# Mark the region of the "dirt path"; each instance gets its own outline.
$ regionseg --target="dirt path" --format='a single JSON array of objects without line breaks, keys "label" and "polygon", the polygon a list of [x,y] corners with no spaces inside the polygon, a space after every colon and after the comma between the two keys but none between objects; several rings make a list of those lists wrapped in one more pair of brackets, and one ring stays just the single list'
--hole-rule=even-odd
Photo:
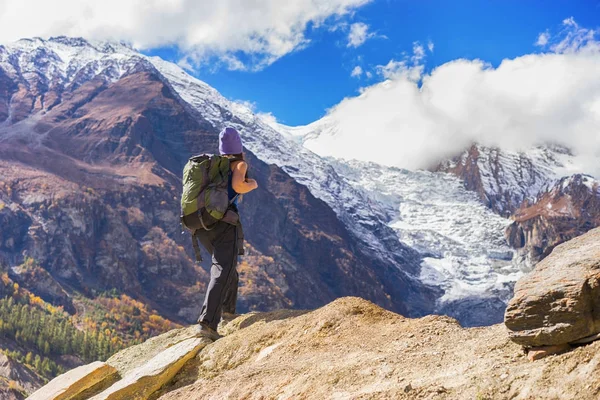
[{"label": "dirt path", "polygon": [[358,298],[343,298],[315,311],[304,314],[286,311],[238,318],[228,326],[229,334],[206,348],[160,399],[164,400],[207,399],[495,399],[600,399],[600,343],[578,348],[567,354],[550,357],[533,363],[528,361],[520,347],[509,341],[503,324],[485,328],[462,329],[453,319],[435,316],[418,319],[407,319]]}]

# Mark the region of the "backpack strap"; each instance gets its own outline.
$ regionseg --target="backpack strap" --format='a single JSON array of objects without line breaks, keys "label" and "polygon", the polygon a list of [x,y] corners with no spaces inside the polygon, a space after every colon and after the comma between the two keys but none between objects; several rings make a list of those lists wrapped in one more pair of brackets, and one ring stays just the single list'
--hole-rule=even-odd
[{"label": "backpack strap", "polygon": [[199,219],[200,223],[202,226],[204,230],[209,231],[213,229],[214,229],[214,227],[209,229],[205,224],[202,215],[202,211],[203,213],[204,208],[200,210],[199,210],[197,214],[197,215]]},{"label": "backpack strap", "polygon": [[[231,163],[240,161],[241,162],[246,162],[244,158],[240,157],[233,157],[228,159],[231,166]],[[240,195],[238,192],[229,202],[230,207]],[[248,174],[246,171],[246,179]],[[231,175],[230,178],[231,179],[232,179]]]},{"label": "backpack strap", "polygon": [[230,163],[239,161],[243,161],[245,162],[244,158],[242,157],[233,157],[229,158],[228,156]]},{"label": "backpack strap", "polygon": [[196,261],[199,263],[203,261],[200,249],[199,242],[199,238],[197,234],[197,230],[192,234],[191,239],[192,237],[192,243],[195,255]]}]

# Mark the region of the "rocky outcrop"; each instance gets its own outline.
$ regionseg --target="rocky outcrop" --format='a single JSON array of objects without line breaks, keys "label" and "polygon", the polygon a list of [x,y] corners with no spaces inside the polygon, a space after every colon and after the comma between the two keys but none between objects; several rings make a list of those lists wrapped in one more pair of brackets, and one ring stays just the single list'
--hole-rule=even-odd
[{"label": "rocky outcrop", "polygon": [[514,222],[506,229],[506,236],[509,243],[518,250],[518,256],[521,262],[527,265],[534,265],[549,254],[550,254],[555,246],[578,236],[600,225],[600,193],[597,181],[590,176],[582,175],[575,175],[560,180],[549,190],[541,195],[533,204],[522,207],[516,211],[513,217]]},{"label": "rocky outcrop", "polygon": [[505,316],[505,323],[509,331],[510,338],[516,343],[528,347],[559,345],[575,342],[590,336],[600,333],[600,229],[594,229],[584,235],[557,246],[552,253],[538,264],[533,272],[521,279],[515,286],[515,294],[508,306]]},{"label": "rocky outcrop", "polygon": [[[13,382],[15,386],[27,393],[31,393],[44,384],[44,380],[28,367],[18,363],[4,354],[0,354],[0,376],[6,378],[9,382]],[[0,398],[5,398],[1,396],[2,392],[0,391]],[[0,390],[2,389],[2,385],[0,385]]]},{"label": "rocky outcrop", "polygon": [[65,290],[46,270],[37,265],[28,266],[22,265],[13,268],[9,270],[9,275],[11,279],[46,301],[57,306],[62,306],[65,311],[73,315],[76,311],[70,295]]},{"label": "rocky outcrop", "polygon": [[[252,313],[240,316],[222,327],[223,338],[207,345],[185,363],[174,377],[157,391],[151,398],[165,400],[193,400],[206,398],[259,399],[286,398],[336,399],[344,398],[393,399],[442,399],[446,400],[479,399],[554,399],[559,398],[596,399],[599,393],[600,342],[578,348],[566,354],[532,363],[527,360],[520,347],[508,339],[504,326],[464,329],[452,318],[432,315],[421,319],[409,319],[388,311],[360,298],[341,298],[317,310],[306,312],[284,310],[267,313]],[[193,331],[185,329],[171,332],[154,339],[145,348],[143,344],[116,354],[123,367],[130,361],[133,369],[158,367],[160,357],[173,352],[179,344],[194,341],[186,338]],[[141,390],[127,399],[147,398]],[[146,350],[157,354],[148,359],[144,355]],[[120,385],[124,387],[127,381],[123,378]]]},{"label": "rocky outcrop", "polygon": [[159,355],[173,345],[195,338],[196,332],[194,325],[188,328],[173,330],[161,335],[149,339],[143,343],[123,350],[112,356],[107,362],[110,365],[115,367],[121,376],[124,376],[148,363],[153,358]]}]

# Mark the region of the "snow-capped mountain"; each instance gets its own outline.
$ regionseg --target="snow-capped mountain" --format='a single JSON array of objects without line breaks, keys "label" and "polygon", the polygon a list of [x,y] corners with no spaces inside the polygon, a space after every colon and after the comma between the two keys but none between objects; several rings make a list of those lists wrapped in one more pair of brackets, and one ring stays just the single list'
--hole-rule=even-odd
[{"label": "snow-capped mountain", "polygon": [[509,216],[525,203],[530,204],[536,201],[540,194],[546,192],[562,177],[574,174],[577,170],[574,156],[565,146],[553,145],[540,146],[521,152],[495,148],[478,145],[475,145],[457,157],[440,163],[436,170],[453,173],[463,179],[467,188],[478,193],[482,201],[489,207],[501,215]]},{"label": "snow-capped mountain", "polygon": [[[511,222],[495,214],[484,206],[473,193],[466,191],[460,180],[451,176],[422,171],[413,172],[403,171],[374,164],[365,165],[322,158],[303,146],[304,138],[319,134],[311,130],[315,125],[296,129],[272,122],[256,116],[244,105],[229,102],[200,81],[191,77],[173,64],[156,58],[151,61],[166,76],[182,98],[197,109],[206,112],[208,104],[220,104],[220,111],[213,108],[210,117],[218,127],[222,122],[222,110],[226,110],[240,120],[239,126],[244,135],[244,145],[264,161],[277,164],[300,183],[308,187],[314,195],[328,203],[346,225],[360,238],[370,251],[381,255],[386,262],[394,262],[393,256],[396,251],[406,258],[403,244],[409,245],[424,257],[420,271],[406,271],[423,284],[442,288],[446,292],[437,302],[434,312],[444,312],[457,317],[465,324],[472,325],[493,323],[502,320],[503,306],[512,294],[512,286],[521,274],[518,267],[512,264],[513,252],[506,243],[503,232]],[[321,127],[328,125],[326,120],[315,124]]]},{"label": "snow-capped mountain", "polygon": [[[361,255],[370,268],[379,268],[376,278],[403,285],[402,302],[410,303],[404,311],[413,315],[437,311],[455,316],[465,324],[476,325],[497,322],[502,318],[504,305],[523,267],[513,261],[513,251],[504,240],[504,232],[512,222],[507,218],[524,204],[533,204],[569,170],[572,160],[568,150],[557,146],[538,148],[526,153],[513,153],[475,146],[455,159],[441,163],[437,172],[401,170],[374,164],[328,159],[313,153],[308,144],[324,132],[330,134],[338,128],[328,117],[304,127],[287,127],[254,113],[244,105],[228,100],[207,84],[191,76],[178,66],[155,57],[148,57],[123,44],[90,42],[85,40],[60,37],[47,40],[37,39],[24,40],[0,47],[0,144],[9,137],[33,135],[41,146],[47,136],[37,134],[41,122],[60,104],[69,103],[75,111],[65,110],[59,118],[77,118],[81,115],[80,105],[95,99],[98,94],[141,72],[150,73],[142,81],[142,87],[155,77],[173,91],[174,100],[202,131],[216,132],[226,124],[239,127],[245,146],[262,163],[278,167],[330,209],[352,237],[348,251]],[[125,114],[112,121],[108,131],[112,137],[84,147],[85,162],[96,163],[95,153],[121,147],[128,157],[145,162],[150,159],[147,146],[157,141],[172,151],[185,152],[185,141],[168,133],[169,127],[156,128],[163,135],[157,140],[145,136],[141,143],[118,137],[131,120],[131,115]],[[127,109],[135,99],[126,97],[120,92],[111,96],[119,110]],[[289,286],[285,279],[301,266],[294,265],[274,279],[282,287]],[[156,150],[153,157],[171,166],[178,166],[172,154],[162,155]],[[330,221],[320,214],[313,216],[307,207],[305,219],[315,218],[321,227]],[[168,118],[168,104],[151,116],[156,121]],[[332,293],[347,293],[336,290],[333,278],[326,286]],[[160,176],[168,181],[175,173],[172,169]],[[99,137],[96,126],[81,125]],[[303,227],[302,235],[316,235]],[[185,118],[181,126],[193,124]],[[297,207],[303,207],[303,199],[299,198]],[[53,116],[52,124],[63,121]],[[279,254],[265,254],[276,260]],[[331,245],[337,247],[336,238],[332,238]],[[307,281],[321,279],[311,276]],[[1,96],[3,90],[11,96]],[[322,259],[316,255],[310,261]]]},{"label": "snow-capped mountain", "polygon": [[276,164],[293,177],[297,182],[308,187],[314,196],[326,202],[365,245],[368,250],[388,263],[397,263],[394,258],[397,254],[402,258],[407,256],[406,248],[390,238],[395,235],[386,225],[387,215],[381,204],[373,201],[360,190],[355,188],[326,161],[294,141],[287,139],[244,105],[227,100],[214,89],[197,79],[192,77],[176,65],[157,58],[150,58],[151,62],[165,77],[182,98],[215,126],[220,128],[227,124],[238,127],[243,137],[244,145],[266,163]]},{"label": "snow-capped mountain", "polygon": [[[420,251],[424,255],[420,277],[423,282],[441,284],[446,293],[438,301],[438,312],[456,316],[464,323],[476,323],[497,314],[511,295],[513,283],[557,245],[598,225],[596,205],[600,200],[597,181],[593,177],[582,178],[577,159],[568,148],[554,143],[519,151],[474,145],[456,157],[441,161],[433,172],[400,170],[371,163],[339,160],[332,163],[358,189],[364,190],[372,199],[385,205],[391,226],[396,230],[401,241]],[[335,140],[340,128],[329,115],[307,126],[287,127],[266,116],[265,121],[289,139],[310,149],[324,149],[323,140],[327,143]],[[562,212],[550,212],[552,204]],[[544,213],[536,212],[540,205],[544,204]]]}]

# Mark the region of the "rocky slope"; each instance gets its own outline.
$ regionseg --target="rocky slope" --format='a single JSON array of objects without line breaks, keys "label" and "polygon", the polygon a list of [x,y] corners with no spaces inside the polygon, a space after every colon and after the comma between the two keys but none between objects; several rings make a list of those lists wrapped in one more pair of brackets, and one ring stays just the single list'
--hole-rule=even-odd
[{"label": "rocky slope", "polygon": [[[197,354],[150,398],[188,400],[205,398],[224,399],[307,398],[336,399],[595,399],[600,393],[599,369],[600,361],[600,342],[581,347],[568,353],[532,362],[528,361],[520,347],[509,340],[504,325],[465,329],[449,317],[431,316],[420,319],[407,319],[359,298],[343,298],[311,312],[285,311],[244,315],[223,326],[221,330],[226,336],[193,352]],[[107,364],[124,373],[124,382],[147,370],[143,363],[158,364],[161,359],[153,354],[163,351],[164,356],[174,344],[191,342],[188,329],[159,336],[150,342],[117,354]],[[157,370],[142,383],[132,383],[140,393],[145,393],[160,380],[161,373]],[[94,398],[122,399],[110,387]],[[163,371],[172,371],[172,366],[165,366]]]},{"label": "rocky slope", "polygon": [[31,393],[45,384],[44,380],[29,368],[20,364],[4,354],[0,354],[0,385],[0,398],[7,400],[11,400],[24,399],[28,393]]}]

